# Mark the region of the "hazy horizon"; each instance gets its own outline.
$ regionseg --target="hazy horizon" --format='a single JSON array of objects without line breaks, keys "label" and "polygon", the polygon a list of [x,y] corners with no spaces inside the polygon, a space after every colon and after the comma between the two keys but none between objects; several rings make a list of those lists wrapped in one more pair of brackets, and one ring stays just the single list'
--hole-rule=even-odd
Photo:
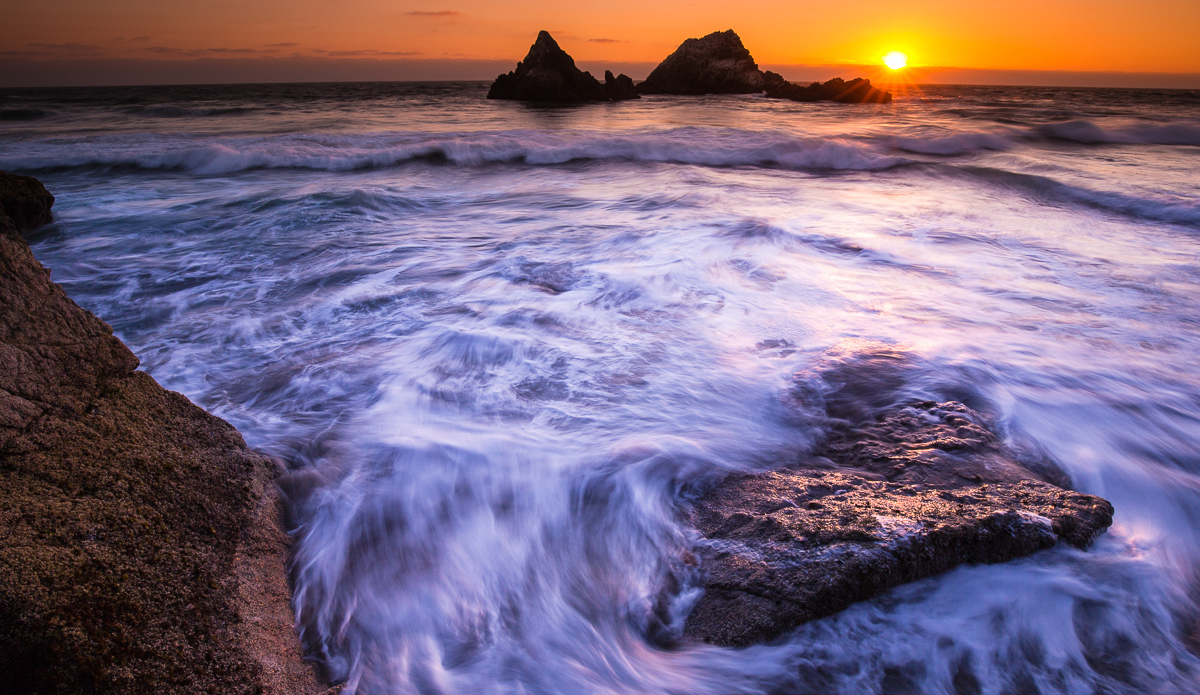
[{"label": "hazy horizon", "polygon": [[[519,58],[484,60],[460,59],[405,59],[401,60],[284,58],[165,60],[111,59],[44,60],[21,59],[0,61],[0,89],[47,87],[156,86],[202,84],[448,81],[488,81],[513,68]],[[914,66],[905,69],[904,84],[946,84],[1016,86],[1200,89],[1200,73],[1043,70]],[[785,64],[759,62],[760,67],[796,81],[865,76],[881,84],[888,84],[890,75],[881,66],[861,64]],[[576,60],[579,67],[599,76],[607,69],[642,81],[658,63],[600,60]]]}]

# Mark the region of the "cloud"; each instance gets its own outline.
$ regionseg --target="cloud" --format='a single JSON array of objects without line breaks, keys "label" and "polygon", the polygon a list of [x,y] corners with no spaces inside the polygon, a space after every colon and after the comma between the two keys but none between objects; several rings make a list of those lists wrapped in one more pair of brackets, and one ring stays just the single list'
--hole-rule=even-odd
[{"label": "cloud", "polygon": [[268,48],[284,48],[295,47],[300,45],[299,43],[291,42],[282,42],[280,43],[265,44],[264,46]]},{"label": "cloud", "polygon": [[83,44],[72,42],[67,43],[30,43],[26,45],[32,48],[69,53],[88,53],[102,50],[98,45]]},{"label": "cloud", "polygon": [[213,54],[224,55],[234,54],[241,55],[259,53],[258,49],[248,48],[228,48],[224,47],[197,49],[185,49],[174,47],[153,46],[145,49],[148,52],[157,53],[163,55],[175,55],[198,56],[209,55]]},{"label": "cloud", "polygon": [[318,49],[315,51],[329,57],[371,57],[380,56],[409,57],[423,54],[419,51],[381,51],[372,49],[356,50],[334,51],[329,51]]},{"label": "cloud", "polygon": [[591,38],[586,40],[589,42],[610,44],[608,43],[616,43],[620,42],[619,40],[610,38]]},{"label": "cloud", "polygon": [[441,10],[439,11],[411,11],[404,13],[409,16],[422,17],[439,18],[437,17],[445,18],[461,16],[461,12],[450,10]]}]

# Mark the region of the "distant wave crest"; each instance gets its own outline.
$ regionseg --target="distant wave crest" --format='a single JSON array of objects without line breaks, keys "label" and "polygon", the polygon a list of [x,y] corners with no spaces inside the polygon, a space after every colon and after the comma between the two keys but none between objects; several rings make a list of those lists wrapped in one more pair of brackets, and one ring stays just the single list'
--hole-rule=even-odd
[{"label": "distant wave crest", "polygon": [[1085,144],[1147,144],[1200,146],[1200,126],[1179,123],[1167,124],[1139,124],[1113,128],[1104,128],[1089,121],[1080,119],[1042,125],[1034,129],[1033,135],[1040,138],[1072,141]]},{"label": "distant wave crest", "polygon": [[423,159],[465,166],[511,163],[550,165],[589,160],[678,163],[707,166],[772,166],[791,169],[880,170],[909,162],[905,158],[879,153],[867,145],[840,139],[801,138],[727,129],[679,128],[674,130],[623,134],[577,133],[552,133],[529,131],[440,135],[420,134],[381,134],[254,137],[207,139],[194,136],[102,136],[52,144],[18,156],[0,157],[0,168],[30,170],[84,167],[129,167],[147,169],[177,169],[199,174],[224,174],[251,169],[292,168],[335,171],[385,167]]}]

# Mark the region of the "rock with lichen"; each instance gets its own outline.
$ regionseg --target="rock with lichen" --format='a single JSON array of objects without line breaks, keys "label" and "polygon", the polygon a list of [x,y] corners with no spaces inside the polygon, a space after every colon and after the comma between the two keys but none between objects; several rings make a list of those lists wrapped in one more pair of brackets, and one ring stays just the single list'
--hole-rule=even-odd
[{"label": "rock with lichen", "polygon": [[[757,474],[734,474],[702,493],[686,510],[687,519],[700,535],[693,552],[703,593],[684,623],[684,638],[725,646],[742,646],[771,640],[805,622],[827,616],[904,583],[939,574],[960,565],[1005,562],[1063,543],[1084,549],[1112,523],[1113,508],[1107,500],[1058,487],[1034,471],[1043,465],[1024,465],[994,436],[985,417],[960,402],[909,401],[882,405],[870,402],[898,379],[887,363],[893,354],[843,364],[850,367],[827,381],[838,385],[826,398],[826,435],[812,455],[778,470]],[[857,385],[844,379],[857,369],[869,375]],[[870,376],[871,363],[887,367]]]},{"label": "rock with lichen", "polygon": [[102,320],[76,305],[35,258],[20,232],[49,221],[53,198],[36,179],[0,173],[0,490],[0,668],[6,693],[143,693],[316,693],[323,689],[303,657],[293,631],[284,563],[287,550],[271,481],[278,471],[272,460],[248,449],[237,430],[136,370],[139,361]]}]

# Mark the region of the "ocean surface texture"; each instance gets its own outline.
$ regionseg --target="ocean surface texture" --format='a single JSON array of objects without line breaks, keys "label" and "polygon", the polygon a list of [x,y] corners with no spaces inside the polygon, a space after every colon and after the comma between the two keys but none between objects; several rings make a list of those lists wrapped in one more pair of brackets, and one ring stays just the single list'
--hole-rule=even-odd
[{"label": "ocean surface texture", "polygon": [[[795,104],[756,97],[665,97],[560,109],[485,100],[486,83],[84,89],[0,92],[0,169],[39,176],[57,197],[56,222],[32,239],[35,253],[76,301],[109,322],[157,380],[237,425],[251,445],[288,460],[301,512],[295,599],[306,643],[348,693],[581,694],[1196,694],[1200,676],[1200,93],[974,87],[907,88],[892,105]],[[858,372],[874,399],[962,399],[988,415],[1013,451],[1060,467],[1075,488],[1113,501],[1117,522],[1088,553],[1062,547],[1008,565],[967,567],[901,588],[764,645],[741,650],[672,645],[650,634],[678,634],[697,589],[680,586],[665,616],[654,608],[667,574],[695,539],[677,513],[696,486],[728,470],[763,470],[805,460],[818,437],[829,358],[882,350],[903,354],[903,368],[879,375],[868,358]]]}]

